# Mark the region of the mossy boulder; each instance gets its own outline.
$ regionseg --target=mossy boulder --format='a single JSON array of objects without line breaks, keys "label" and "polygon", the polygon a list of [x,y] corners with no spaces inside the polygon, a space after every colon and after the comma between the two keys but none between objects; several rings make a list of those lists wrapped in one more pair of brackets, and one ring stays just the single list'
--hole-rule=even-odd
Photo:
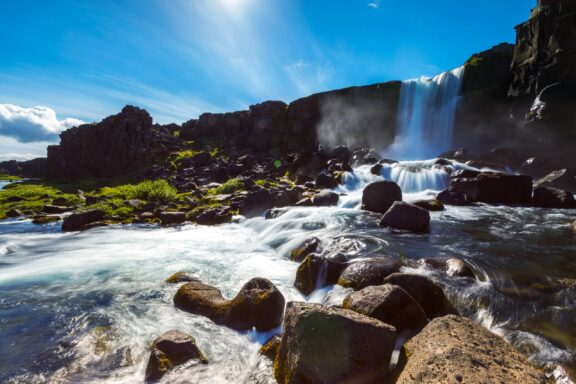
[{"label": "mossy boulder", "polygon": [[310,254],[302,261],[297,270],[294,286],[304,295],[308,295],[316,289],[328,284],[335,284],[342,272],[347,266],[346,262],[337,257],[327,257],[314,254]]},{"label": "mossy boulder", "polygon": [[146,368],[145,377],[146,381],[157,381],[163,377],[168,371],[191,360],[196,360],[200,363],[207,365],[208,361],[198,347],[194,338],[188,334],[175,330],[171,330],[156,338],[152,344],[149,359]]},{"label": "mossy boulder", "polygon": [[421,306],[429,319],[444,316],[450,314],[457,314],[456,310],[445,295],[443,289],[437,284],[425,276],[413,274],[399,273],[395,273],[390,275],[382,281],[386,284],[391,284],[396,285],[402,288],[412,296]]},{"label": "mossy boulder", "polygon": [[327,307],[319,304],[295,302],[290,302],[287,306],[284,323],[284,331],[276,357],[274,367],[274,375],[279,384],[312,383],[381,382],[387,378],[390,359],[393,351],[396,337],[395,328],[378,320],[344,309]]},{"label": "mossy boulder", "polygon": [[278,350],[280,346],[281,339],[279,335],[274,335],[263,344],[259,351],[259,352],[262,356],[266,357],[271,360],[274,360],[276,356]]},{"label": "mossy boulder", "polygon": [[370,260],[360,261],[349,265],[342,273],[338,280],[338,284],[344,287],[359,290],[372,285],[381,285],[386,277],[400,270],[401,264],[395,259],[391,257],[378,257]]},{"label": "mossy boulder", "polygon": [[290,256],[291,260],[299,262],[303,261],[307,256],[318,251],[321,245],[320,240],[316,237],[307,237],[301,245],[296,248],[292,250]]},{"label": "mossy boulder", "polygon": [[254,278],[246,283],[233,299],[227,300],[217,288],[198,282],[190,282],[183,285],[177,292],[174,298],[174,302],[177,307],[185,311],[210,318],[215,323],[224,325],[237,330],[247,330],[254,327],[259,331],[268,331],[280,325],[284,308],[285,300],[283,296],[274,284],[265,278]]},{"label": "mossy boulder", "polygon": [[171,284],[175,284],[185,282],[199,282],[199,279],[197,278],[193,275],[187,272],[180,271],[175,273],[165,280],[165,282]]},{"label": "mossy boulder", "polygon": [[413,202],[412,204],[419,207],[423,208],[429,211],[442,211],[444,210],[444,206],[441,201],[440,201],[436,199],[430,199],[428,200],[418,200]]},{"label": "mossy boulder", "polygon": [[56,222],[60,221],[62,219],[58,216],[39,215],[34,217],[32,221],[33,224],[44,224]]},{"label": "mossy boulder", "polygon": [[361,314],[375,318],[393,326],[399,331],[406,330],[420,330],[426,325],[428,321],[425,313],[418,302],[407,292],[399,286],[387,284],[376,286],[370,286],[358,291],[352,293],[346,297],[343,303],[343,308],[352,310]]}]

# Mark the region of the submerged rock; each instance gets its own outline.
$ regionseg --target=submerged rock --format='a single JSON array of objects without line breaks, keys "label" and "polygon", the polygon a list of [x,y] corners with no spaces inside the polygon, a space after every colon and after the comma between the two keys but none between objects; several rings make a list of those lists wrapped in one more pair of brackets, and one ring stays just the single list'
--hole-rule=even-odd
[{"label": "submerged rock", "polygon": [[299,262],[303,260],[309,255],[315,252],[319,249],[321,242],[317,237],[308,237],[300,246],[292,250],[290,256],[291,260]]},{"label": "submerged rock", "polygon": [[436,200],[437,200],[446,205],[463,206],[470,205],[470,202],[467,197],[464,193],[458,191],[444,190],[436,195]]},{"label": "submerged rock", "polygon": [[551,208],[569,208],[576,207],[575,204],[574,195],[570,192],[563,190],[551,187],[540,186],[534,189],[533,202],[535,206]]},{"label": "submerged rock", "polygon": [[181,271],[175,273],[165,280],[166,283],[173,284],[184,282],[200,282],[198,278],[197,278],[193,275],[187,272],[183,272]]},{"label": "submerged rock", "polygon": [[333,308],[311,303],[290,302],[287,306],[284,323],[284,331],[274,365],[274,374],[279,384],[313,383],[380,382],[387,378],[389,362],[393,351],[396,335],[395,328],[378,320],[345,309]]},{"label": "submerged rock", "polygon": [[371,183],[364,188],[362,196],[362,209],[380,213],[385,213],[392,205],[395,201],[402,201],[402,193],[400,187],[395,182],[385,180]]},{"label": "submerged rock", "polygon": [[386,277],[399,271],[401,266],[401,264],[395,259],[391,257],[379,257],[377,258],[365,261],[360,261],[349,265],[342,273],[338,281],[338,284],[344,287],[359,290],[371,285],[381,285]]},{"label": "submerged rock", "polygon": [[62,226],[62,231],[78,231],[84,229],[85,225],[104,220],[105,212],[101,210],[90,210],[90,211],[74,213],[64,219]]},{"label": "submerged rock", "polygon": [[191,360],[195,360],[206,365],[208,361],[199,349],[194,338],[188,334],[175,330],[170,330],[153,341],[149,358],[146,368],[145,377],[146,381],[156,381],[160,379],[169,371],[175,367],[183,364]]},{"label": "submerged rock", "polygon": [[425,209],[429,211],[442,211],[444,210],[444,206],[440,200],[436,199],[431,199],[429,200],[418,200],[412,203],[414,205]]},{"label": "submerged rock", "polygon": [[358,291],[352,293],[345,298],[343,304],[343,308],[352,310],[367,316],[375,318],[393,326],[399,331],[411,329],[414,330],[419,330],[425,326],[428,321],[426,315],[418,302],[412,296],[399,286],[388,284],[376,286],[370,286]]},{"label": "submerged rock", "polygon": [[428,230],[430,222],[430,215],[428,210],[405,202],[396,201],[384,215],[379,223],[379,227],[393,227],[391,228],[406,230],[419,232]]},{"label": "submerged rock", "polygon": [[472,270],[463,260],[457,258],[436,257],[432,258],[428,258],[419,260],[419,263],[429,268],[439,270],[449,276],[464,277],[469,277],[474,278],[475,276]]},{"label": "submerged rock", "polygon": [[208,317],[217,324],[222,324],[236,330],[247,330],[254,327],[259,331],[268,331],[280,325],[285,301],[283,296],[274,284],[267,279],[255,278],[246,283],[235,297],[231,300],[225,299],[219,289],[199,282],[190,282],[180,287],[174,298],[175,306],[183,310],[195,314]]},{"label": "submerged rock", "polygon": [[455,309],[445,295],[443,289],[437,284],[425,276],[413,274],[395,273],[390,275],[382,281],[386,284],[391,284],[399,286],[411,295],[420,305],[429,319],[450,314],[457,314]]},{"label": "submerged rock", "polygon": [[406,365],[396,383],[401,384],[426,383],[510,383],[538,384],[542,382],[541,372],[530,363],[527,359],[502,339],[469,319],[451,315],[445,317],[434,319],[416,336],[406,343],[404,347],[404,355],[407,359]]}]

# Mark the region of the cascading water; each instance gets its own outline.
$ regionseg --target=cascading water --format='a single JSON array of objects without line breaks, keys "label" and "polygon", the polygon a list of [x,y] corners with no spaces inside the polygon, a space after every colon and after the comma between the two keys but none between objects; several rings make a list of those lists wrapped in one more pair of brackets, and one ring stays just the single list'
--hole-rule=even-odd
[{"label": "cascading water", "polygon": [[432,158],[444,151],[451,149],[453,130],[464,70],[463,66],[430,78],[425,77],[404,81],[401,88],[397,121],[397,136],[394,144],[385,152],[397,159],[403,160]]}]

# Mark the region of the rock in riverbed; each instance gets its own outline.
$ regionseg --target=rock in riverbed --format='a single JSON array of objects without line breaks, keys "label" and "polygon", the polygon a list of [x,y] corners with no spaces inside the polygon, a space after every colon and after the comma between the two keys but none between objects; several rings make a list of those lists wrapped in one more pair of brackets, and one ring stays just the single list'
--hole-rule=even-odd
[{"label": "rock in riverbed", "polygon": [[414,205],[428,210],[429,211],[442,211],[444,210],[444,206],[441,201],[440,201],[436,199],[432,199],[428,200],[419,200],[412,203]]},{"label": "rock in riverbed", "polygon": [[321,244],[320,240],[316,237],[307,237],[304,241],[300,246],[292,250],[290,256],[291,260],[299,262],[303,260],[309,255],[317,251]]},{"label": "rock in riverbed", "polygon": [[571,208],[575,207],[575,203],[573,194],[567,191],[551,187],[541,186],[534,189],[533,200],[534,205],[539,207],[556,208]]},{"label": "rock in riverbed", "polygon": [[338,280],[338,284],[347,288],[351,288],[355,290],[359,290],[371,285],[381,285],[386,277],[399,271],[401,266],[401,264],[395,259],[391,257],[380,257],[369,260],[356,262],[348,266],[343,272]]},{"label": "rock in riverbed", "polygon": [[62,226],[62,231],[78,231],[84,229],[85,225],[104,220],[105,212],[101,210],[90,210],[90,211],[74,213],[64,219]]},{"label": "rock in riverbed", "polygon": [[171,284],[175,284],[183,282],[200,282],[198,278],[187,272],[180,271],[175,273],[168,278],[167,278],[165,282]]},{"label": "rock in riverbed", "polygon": [[385,213],[392,205],[395,201],[402,201],[402,193],[400,187],[395,182],[385,180],[371,183],[364,188],[362,196],[362,209],[380,213]]},{"label": "rock in riverbed", "polygon": [[316,383],[364,383],[381,382],[387,377],[389,363],[394,347],[396,332],[395,328],[378,320],[345,309],[333,308],[311,303],[290,302],[287,306],[284,323],[284,332],[276,358],[274,373],[279,384]]},{"label": "rock in riverbed", "polygon": [[188,334],[175,330],[171,330],[156,338],[152,344],[149,359],[147,364],[145,377],[146,381],[157,381],[170,370],[191,360],[196,360],[204,364],[209,363],[197,346],[194,338]]},{"label": "rock in riverbed", "polygon": [[159,217],[162,223],[162,225],[169,225],[180,224],[186,221],[186,214],[183,212],[172,212],[164,211],[159,213],[158,217]]},{"label": "rock in riverbed", "polygon": [[379,223],[379,227],[389,227],[397,229],[419,232],[428,230],[430,222],[430,215],[428,210],[405,202],[398,201],[394,203],[384,215]]},{"label": "rock in riverbed", "polygon": [[358,291],[352,293],[346,297],[343,303],[343,308],[352,310],[367,316],[375,318],[393,326],[399,331],[408,329],[415,330],[421,330],[428,322],[426,315],[418,302],[401,287],[389,284],[376,286],[370,286]]},{"label": "rock in riverbed", "polygon": [[452,315],[434,319],[416,336],[407,343],[404,348],[407,363],[396,383],[401,384],[426,383],[432,384],[449,383],[511,383],[538,384],[542,382],[541,372],[529,363],[527,359],[502,339],[479,325],[468,319]]},{"label": "rock in riverbed", "polygon": [[254,327],[259,331],[268,331],[280,325],[285,302],[284,297],[273,283],[266,279],[260,278],[254,278],[245,284],[235,298],[228,300],[223,297],[219,289],[199,282],[190,282],[180,287],[174,298],[174,302],[177,307],[185,311],[210,318],[215,323],[224,325],[236,330],[246,330]]},{"label": "rock in riverbed", "polygon": [[305,295],[308,295],[316,289],[318,285],[322,286],[328,284],[335,284],[342,272],[347,266],[346,262],[337,257],[326,257],[315,254],[310,254],[301,263],[297,270],[294,286]]}]

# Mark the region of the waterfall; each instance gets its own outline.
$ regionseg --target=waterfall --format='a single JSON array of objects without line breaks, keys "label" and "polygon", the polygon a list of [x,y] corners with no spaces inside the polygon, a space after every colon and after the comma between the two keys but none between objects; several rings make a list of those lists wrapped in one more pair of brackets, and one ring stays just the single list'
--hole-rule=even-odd
[{"label": "waterfall", "polygon": [[451,148],[455,114],[458,104],[462,80],[464,72],[464,66],[440,74],[433,78],[422,77],[418,79],[407,80],[402,83],[397,118],[397,137],[392,147],[386,153],[402,160],[431,158]]}]

